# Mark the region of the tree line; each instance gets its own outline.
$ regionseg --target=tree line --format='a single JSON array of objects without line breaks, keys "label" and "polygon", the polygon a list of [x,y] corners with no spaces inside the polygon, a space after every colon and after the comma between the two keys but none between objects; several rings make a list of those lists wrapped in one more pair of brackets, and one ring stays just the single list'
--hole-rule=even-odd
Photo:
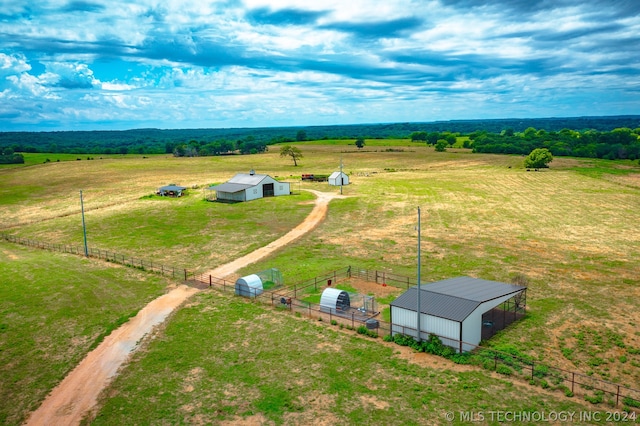
[{"label": "tree line", "polygon": [[474,152],[487,153],[520,154],[525,155],[538,148],[546,148],[555,156],[567,156],[610,159],[628,159],[633,160],[640,159],[640,126],[634,129],[628,128],[616,128],[610,131],[598,131],[593,129],[581,131],[566,129],[550,132],[543,129],[537,129],[530,127],[521,132],[516,132],[512,129],[506,129],[498,134],[481,131],[469,134],[470,145]]},{"label": "tree line", "polygon": [[456,143],[456,138],[462,135],[469,136],[464,146],[480,152],[527,154],[536,148],[547,148],[555,155],[589,156],[603,158],[639,158],[637,139],[640,116],[616,116],[612,117],[589,117],[533,119],[473,120],[440,121],[427,123],[405,123],[259,128],[205,129],[138,129],[117,131],[4,132],[0,132],[0,150],[9,149],[14,152],[9,156],[1,155],[6,159],[14,159],[13,153],[37,152],[83,154],[171,154],[179,156],[196,156],[261,153],[267,150],[270,144],[329,139],[410,139],[429,143],[440,151]]}]

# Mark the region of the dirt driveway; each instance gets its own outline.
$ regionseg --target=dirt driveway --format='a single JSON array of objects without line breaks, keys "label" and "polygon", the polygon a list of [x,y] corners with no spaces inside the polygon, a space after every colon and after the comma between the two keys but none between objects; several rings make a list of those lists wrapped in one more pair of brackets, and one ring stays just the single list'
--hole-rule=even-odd
[{"label": "dirt driveway", "polygon": [[[154,327],[164,322],[170,313],[199,290],[184,285],[180,285],[166,294],[154,300],[145,307],[133,318],[112,333],[95,349],[86,356],[62,381],[48,396],[39,408],[30,415],[26,425],[77,425],[96,405],[99,394],[105,388],[136,349],[141,339],[152,331]],[[205,273],[220,278],[226,278],[242,267],[257,261],[286,245],[313,229],[326,217],[329,202],[334,198],[345,198],[341,195],[309,190],[317,196],[314,208],[304,221],[279,239],[249,254]]]}]

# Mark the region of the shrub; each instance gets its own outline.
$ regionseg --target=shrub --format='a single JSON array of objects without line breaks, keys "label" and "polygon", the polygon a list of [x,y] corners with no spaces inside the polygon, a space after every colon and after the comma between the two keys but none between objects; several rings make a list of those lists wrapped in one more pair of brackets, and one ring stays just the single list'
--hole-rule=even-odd
[{"label": "shrub", "polygon": [[623,398],[623,404],[627,406],[636,408],[640,408],[640,401],[627,396]]},{"label": "shrub", "polygon": [[337,325],[337,321],[334,319],[333,319],[330,321],[331,325]]},{"label": "shrub", "polygon": [[549,370],[548,366],[540,364],[539,364],[534,367],[534,371],[533,374],[535,377],[542,378],[547,376],[549,372]]},{"label": "shrub", "polygon": [[509,376],[510,375],[513,373],[512,369],[507,366],[503,364],[501,364],[496,368],[496,372],[501,374]]},{"label": "shrub", "polygon": [[604,392],[600,390],[596,391],[593,396],[589,395],[585,395],[585,400],[592,403],[593,404],[598,404],[603,402],[604,398]]}]

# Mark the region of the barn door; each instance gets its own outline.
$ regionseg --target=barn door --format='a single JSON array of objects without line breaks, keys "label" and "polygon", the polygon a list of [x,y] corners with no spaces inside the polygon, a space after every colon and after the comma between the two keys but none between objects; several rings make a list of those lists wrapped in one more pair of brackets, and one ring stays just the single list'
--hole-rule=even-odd
[{"label": "barn door", "polygon": [[274,183],[263,184],[263,195],[264,197],[273,196],[275,195],[274,187]]}]

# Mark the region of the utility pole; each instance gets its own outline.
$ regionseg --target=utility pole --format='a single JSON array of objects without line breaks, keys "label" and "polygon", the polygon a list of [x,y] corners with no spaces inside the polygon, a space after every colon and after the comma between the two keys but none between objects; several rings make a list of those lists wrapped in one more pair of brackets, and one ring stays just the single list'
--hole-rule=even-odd
[{"label": "utility pole", "polygon": [[82,221],[83,233],[84,243],[84,247],[85,257],[88,257],[88,250],[87,241],[86,228],[84,212],[83,197],[83,193],[81,189],[80,191],[80,199],[81,205]]},{"label": "utility pole", "polygon": [[340,162],[340,193],[342,196],[343,190],[343,168],[342,157],[341,155]]},{"label": "utility pole", "polygon": [[417,254],[417,313],[417,341],[420,342],[421,340],[421,324],[420,326],[421,318],[421,228],[420,224],[421,220],[420,207],[418,207],[418,222],[417,229],[418,233]]}]

